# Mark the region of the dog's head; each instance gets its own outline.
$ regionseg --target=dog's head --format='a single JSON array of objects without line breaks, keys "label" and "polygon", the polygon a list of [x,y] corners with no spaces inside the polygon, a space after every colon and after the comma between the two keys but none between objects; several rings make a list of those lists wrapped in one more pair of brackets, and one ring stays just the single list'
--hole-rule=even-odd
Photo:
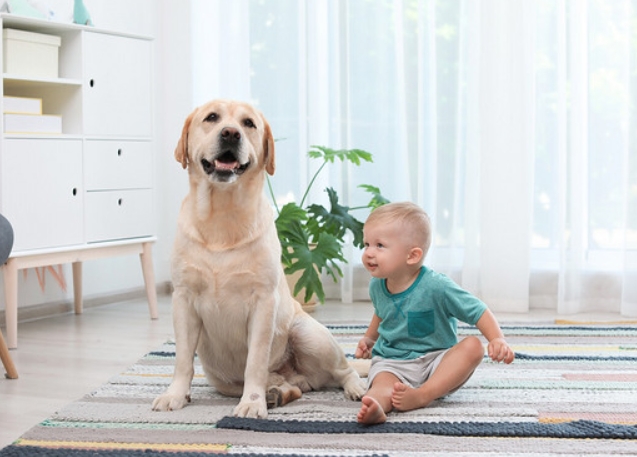
[{"label": "dog's head", "polygon": [[214,100],[197,108],[187,117],[175,151],[175,159],[192,173],[206,177],[211,183],[231,183],[236,181],[243,175],[266,170],[271,176],[275,169],[275,160],[274,141],[270,127],[264,116],[252,106],[246,103],[228,100]]}]

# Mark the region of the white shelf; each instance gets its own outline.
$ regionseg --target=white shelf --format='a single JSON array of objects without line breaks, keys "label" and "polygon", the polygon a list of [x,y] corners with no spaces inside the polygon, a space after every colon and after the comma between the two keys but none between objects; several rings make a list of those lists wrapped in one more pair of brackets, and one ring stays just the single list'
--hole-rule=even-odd
[{"label": "white shelf", "polygon": [[133,245],[141,243],[153,243],[158,239],[153,236],[130,239],[84,244],[43,249],[28,250],[12,253],[12,257],[18,258],[21,257],[28,257],[53,254],[58,254],[73,250],[75,252],[101,248],[106,248],[116,246],[124,246]]},{"label": "white shelf", "polygon": [[106,30],[96,27],[57,21],[49,21],[21,16],[8,13],[0,13],[0,18],[6,27],[21,29],[42,33],[58,33],[61,31],[73,32],[90,31],[96,33],[103,33],[111,35],[146,40],[153,40],[151,36]]},{"label": "white shelf", "polygon": [[58,139],[75,140],[82,140],[84,136],[77,134],[40,134],[8,133],[4,133],[3,135],[5,139],[53,139],[60,140]]},{"label": "white shelf", "polygon": [[5,73],[3,77],[5,88],[22,88],[26,87],[63,86],[80,87],[83,85],[83,81],[78,79],[62,78],[48,79],[44,79],[28,77],[24,77],[17,75]]}]

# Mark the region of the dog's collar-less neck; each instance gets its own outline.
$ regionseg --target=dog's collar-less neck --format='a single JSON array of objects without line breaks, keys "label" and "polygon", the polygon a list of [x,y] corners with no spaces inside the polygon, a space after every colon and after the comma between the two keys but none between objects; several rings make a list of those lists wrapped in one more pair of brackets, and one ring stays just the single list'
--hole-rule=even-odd
[{"label": "dog's collar-less neck", "polygon": [[226,239],[228,240],[220,242],[216,241],[209,241],[203,233],[198,232],[196,237],[201,244],[205,246],[208,251],[219,252],[233,250],[244,247],[260,239],[266,231],[267,227],[264,223],[256,230],[248,232],[248,236],[232,240]]},{"label": "dog's collar-less neck", "polygon": [[[273,222],[271,212],[269,216],[263,209],[270,209],[264,201],[251,202],[250,207],[240,206],[234,206],[233,212],[225,212],[211,203],[212,196],[208,194],[198,194],[198,198],[190,203],[190,215],[198,220],[196,224],[184,224],[181,229],[199,243],[205,246],[209,251],[225,251],[239,248],[247,245],[262,237]],[[249,218],[243,218],[238,215],[237,210],[251,214]],[[253,224],[243,225],[235,222],[239,220],[251,220]]]}]

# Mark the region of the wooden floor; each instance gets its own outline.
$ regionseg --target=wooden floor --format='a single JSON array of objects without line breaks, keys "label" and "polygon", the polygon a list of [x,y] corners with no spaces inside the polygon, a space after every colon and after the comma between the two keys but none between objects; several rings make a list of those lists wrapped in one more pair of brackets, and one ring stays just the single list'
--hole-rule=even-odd
[{"label": "wooden floor", "polygon": [[[159,296],[159,320],[150,320],[146,300],[127,301],[86,309],[82,315],[66,314],[19,324],[18,343],[19,349],[10,351],[20,376],[17,380],[0,379],[0,448],[10,444],[39,422],[51,416],[56,410],[88,393],[131,365],[146,353],[156,348],[173,336],[169,296]],[[324,323],[333,323],[358,321],[366,325],[371,318],[372,310],[371,304],[364,302],[349,304],[331,302],[317,308],[312,316]],[[524,315],[497,315],[501,322],[526,320],[546,322],[555,317],[549,311]],[[617,315],[579,316],[579,319],[620,319]]]}]

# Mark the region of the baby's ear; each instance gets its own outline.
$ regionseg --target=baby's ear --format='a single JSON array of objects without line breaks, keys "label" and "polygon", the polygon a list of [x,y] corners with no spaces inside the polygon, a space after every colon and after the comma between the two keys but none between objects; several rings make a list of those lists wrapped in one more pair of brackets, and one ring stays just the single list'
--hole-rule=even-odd
[{"label": "baby's ear", "polygon": [[420,247],[415,247],[410,249],[410,251],[408,255],[407,263],[410,264],[416,264],[420,263],[423,259],[423,251]]}]

